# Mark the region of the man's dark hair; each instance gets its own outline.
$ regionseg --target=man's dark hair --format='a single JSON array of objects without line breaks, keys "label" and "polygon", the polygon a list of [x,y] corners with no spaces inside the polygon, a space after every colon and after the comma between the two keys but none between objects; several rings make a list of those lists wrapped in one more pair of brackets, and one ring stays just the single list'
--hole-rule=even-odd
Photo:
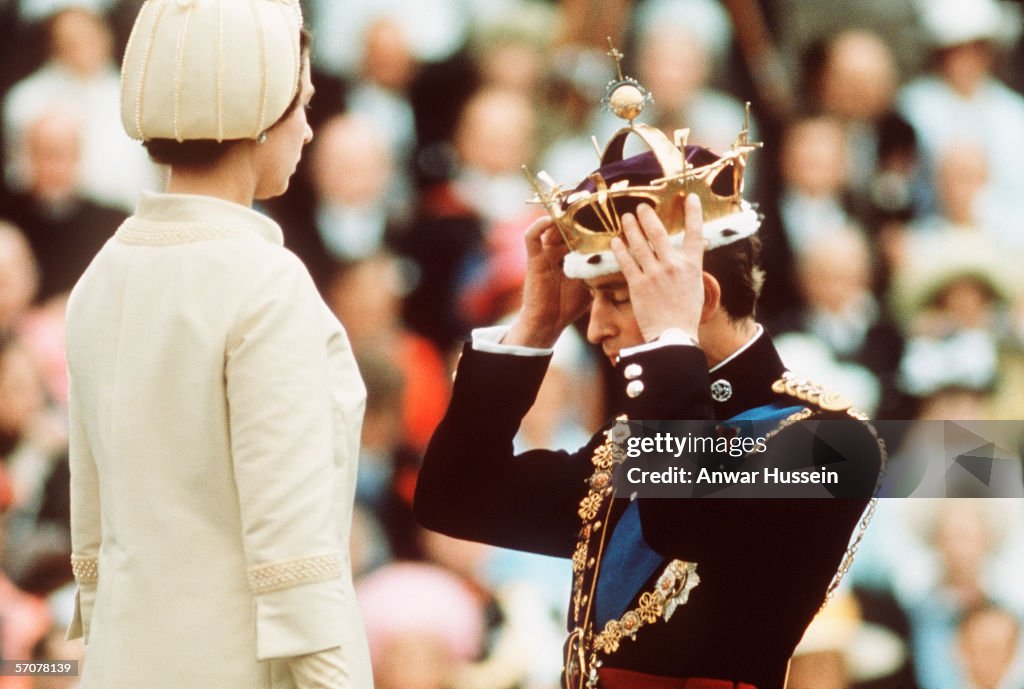
[{"label": "man's dark hair", "polygon": [[761,242],[758,236],[754,235],[706,252],[703,261],[703,269],[715,278],[721,286],[721,305],[731,320],[735,321],[754,316],[756,304],[764,282],[764,272],[759,265]]},{"label": "man's dark hair", "polygon": [[[157,163],[172,166],[195,167],[206,167],[215,163],[234,145],[241,140],[231,140],[217,141],[213,139],[200,139],[180,141],[162,138],[145,140],[143,144],[152,160]],[[291,115],[300,104],[301,82],[292,100],[279,118],[267,128],[269,130]],[[300,56],[305,55],[310,47],[311,35],[305,28],[300,31]]]}]

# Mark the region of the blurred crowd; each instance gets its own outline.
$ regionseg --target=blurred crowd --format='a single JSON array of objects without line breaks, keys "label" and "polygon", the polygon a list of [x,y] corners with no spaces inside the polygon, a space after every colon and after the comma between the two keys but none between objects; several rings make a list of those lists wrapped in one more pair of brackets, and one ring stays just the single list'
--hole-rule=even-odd
[{"label": "blurred crowd", "polygon": [[[571,187],[597,166],[596,147],[621,125],[599,103],[614,72],[607,38],[624,52],[623,68],[655,95],[640,119],[668,131],[689,126],[691,141],[721,152],[744,127],[744,103],[752,103],[752,133],[765,147],[752,158],[745,195],[760,205],[766,286],[758,313],[791,368],[846,395],[873,417],[887,419],[1024,419],[1024,51],[1020,43],[1022,3],[989,0],[445,0],[303,0],[314,43],[313,140],[286,195],[260,207],[278,221],[349,334],[368,389],[352,553],[379,689],[545,689],[557,686],[570,573],[568,563],[457,541],[417,527],[410,505],[422,451],[446,407],[454,360],[471,327],[498,323],[515,312],[526,265],[521,232],[540,211],[520,167],[525,164]],[[0,512],[0,658],[83,659],[82,646],[62,640],[74,596],[69,558],[64,307],[69,290],[145,189],[159,189],[165,175],[120,128],[118,61],[141,0],[0,0]],[[924,689],[1017,689],[1024,684],[1024,504],[1018,500],[882,500],[851,575],[801,643],[790,687],[920,687]],[[560,340],[544,385],[516,440],[519,447],[578,448],[605,419],[608,366],[573,329]],[[75,687],[77,678],[0,677],[0,688]]]}]

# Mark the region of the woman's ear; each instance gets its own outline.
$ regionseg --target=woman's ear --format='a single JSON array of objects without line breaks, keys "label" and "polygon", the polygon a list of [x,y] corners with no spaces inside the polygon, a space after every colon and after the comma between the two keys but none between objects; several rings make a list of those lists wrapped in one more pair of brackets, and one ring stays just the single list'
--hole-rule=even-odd
[{"label": "woman's ear", "polygon": [[702,275],[704,294],[704,303],[702,309],[700,321],[702,325],[706,323],[712,318],[719,308],[721,303],[721,286],[715,277],[705,271]]}]

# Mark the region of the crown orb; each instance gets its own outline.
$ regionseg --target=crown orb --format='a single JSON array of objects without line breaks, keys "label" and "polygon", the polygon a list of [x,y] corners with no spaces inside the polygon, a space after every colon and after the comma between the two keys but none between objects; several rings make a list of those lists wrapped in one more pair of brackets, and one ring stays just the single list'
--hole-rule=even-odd
[{"label": "crown orb", "polygon": [[616,87],[609,97],[609,109],[618,117],[632,121],[641,113],[646,101],[646,96],[640,88],[632,84],[626,83]]}]

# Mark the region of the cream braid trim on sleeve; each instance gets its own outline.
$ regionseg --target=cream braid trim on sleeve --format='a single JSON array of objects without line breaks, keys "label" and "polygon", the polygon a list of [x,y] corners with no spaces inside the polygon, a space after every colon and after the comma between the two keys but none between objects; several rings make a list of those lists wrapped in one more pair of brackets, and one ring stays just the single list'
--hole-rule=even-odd
[{"label": "cream braid trim on sleeve", "polygon": [[249,568],[247,572],[248,583],[253,594],[259,595],[307,584],[339,578],[344,572],[345,561],[340,551],[326,554],[290,560]]}]

